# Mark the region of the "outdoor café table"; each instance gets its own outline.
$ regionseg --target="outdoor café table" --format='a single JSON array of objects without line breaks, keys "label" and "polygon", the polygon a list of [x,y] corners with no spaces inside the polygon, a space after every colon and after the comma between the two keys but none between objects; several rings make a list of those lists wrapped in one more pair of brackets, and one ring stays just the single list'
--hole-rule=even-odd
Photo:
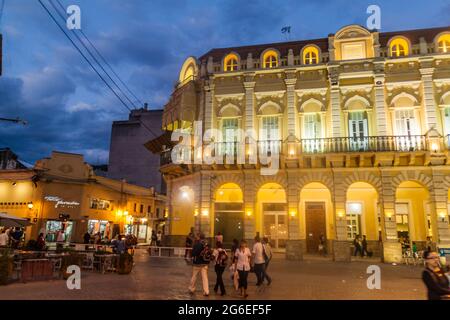
[{"label": "outdoor caf\u00e9 table", "polygon": [[54,278],[53,270],[53,265],[50,259],[23,259],[21,265],[21,281],[25,282],[30,281],[50,280]]},{"label": "outdoor caf\u00e9 table", "polygon": [[115,268],[117,262],[116,258],[119,256],[116,254],[97,254],[93,256],[97,259],[98,259],[99,264],[98,262],[99,268],[98,266],[99,272],[104,273],[112,268]]}]

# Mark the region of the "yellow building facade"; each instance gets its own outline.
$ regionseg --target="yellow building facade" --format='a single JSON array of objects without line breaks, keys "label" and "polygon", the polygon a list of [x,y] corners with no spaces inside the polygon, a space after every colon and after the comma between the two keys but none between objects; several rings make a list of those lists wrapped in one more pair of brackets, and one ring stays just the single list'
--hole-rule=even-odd
[{"label": "yellow building facade", "polygon": [[[191,139],[191,146],[183,149],[183,161],[173,161],[175,146],[160,139],[162,162],[161,168],[168,186],[169,232],[174,242],[180,242],[192,227],[210,237],[220,231],[228,244],[233,238],[253,239],[256,233],[269,237],[275,247],[286,251],[287,258],[300,259],[304,253],[316,253],[321,235],[326,238],[328,251],[338,260],[350,260],[351,241],[358,235],[366,235],[371,250],[387,262],[401,262],[402,247],[416,245],[420,251],[429,245],[442,248],[450,246],[449,214],[450,165],[449,160],[450,111],[450,27],[399,32],[381,33],[352,24],[322,39],[211,50],[201,57],[187,59],[180,72],[179,81],[165,109],[163,120],[163,128],[170,132],[181,132]],[[275,160],[279,169],[271,174],[262,173],[263,164],[248,161],[256,152],[279,156]],[[243,150],[244,163],[217,161],[220,157],[238,157],[237,149]],[[237,129],[257,134],[241,140],[229,133]],[[206,154],[217,157],[212,163],[199,161]],[[213,135],[203,135],[215,129]]]},{"label": "yellow building facade", "polygon": [[149,242],[152,230],[164,230],[165,197],[157,194],[151,189],[128,184],[124,181],[110,179],[95,175],[91,166],[85,163],[82,155],[59,152],[53,152],[51,157],[37,161],[33,169],[13,170],[0,170],[0,212],[27,219],[34,225],[26,228],[26,241],[37,238],[39,232],[44,232],[48,242],[56,242],[56,235],[59,230],[64,230],[66,242],[82,243],[84,234],[88,232],[93,235],[99,231],[103,238],[111,240],[117,233],[135,234],[140,242]]}]

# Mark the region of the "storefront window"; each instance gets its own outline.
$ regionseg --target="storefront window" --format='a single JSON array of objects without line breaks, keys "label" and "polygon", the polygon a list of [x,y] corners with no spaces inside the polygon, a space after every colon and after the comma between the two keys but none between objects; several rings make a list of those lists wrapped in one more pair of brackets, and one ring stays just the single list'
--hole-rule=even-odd
[{"label": "storefront window", "polygon": [[144,225],[139,225],[138,232],[138,239],[141,240],[146,240],[147,236],[147,229],[148,229],[147,225],[143,224]]},{"label": "storefront window", "polygon": [[59,230],[64,230],[64,236],[65,242],[70,242],[71,234],[72,236],[73,222],[70,221],[66,222],[59,221],[53,220],[51,221],[47,221],[46,226],[46,241],[49,242],[56,242],[57,238],[57,234]]},{"label": "storefront window", "polygon": [[88,232],[91,234],[97,234],[99,231],[103,238],[110,238],[111,231],[110,229],[110,225],[109,221],[95,220],[89,220],[88,223]]}]

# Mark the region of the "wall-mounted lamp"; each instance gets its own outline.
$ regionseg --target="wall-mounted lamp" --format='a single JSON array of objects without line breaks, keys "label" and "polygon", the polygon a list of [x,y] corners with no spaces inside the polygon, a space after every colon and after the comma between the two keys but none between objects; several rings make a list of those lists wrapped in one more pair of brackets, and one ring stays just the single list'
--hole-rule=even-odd
[{"label": "wall-mounted lamp", "polygon": [[250,217],[251,217],[253,213],[252,214],[252,209],[251,211],[250,209],[246,211],[247,216]]},{"label": "wall-mounted lamp", "polygon": [[129,214],[128,210],[127,212],[126,210],[123,214],[125,215],[123,216],[128,216]]},{"label": "wall-mounted lamp", "polygon": [[27,205],[30,210],[33,209],[34,206],[32,202],[29,202],[28,205]]},{"label": "wall-mounted lamp", "polygon": [[291,210],[290,212],[290,216],[293,218],[295,218],[297,214],[298,213],[294,210]]},{"label": "wall-mounted lamp", "polygon": [[385,215],[389,220],[390,222],[393,216],[393,212],[391,210],[387,210],[386,212],[385,210]]},{"label": "wall-mounted lamp", "polygon": [[199,214],[199,211],[200,210],[196,209],[194,211],[194,215],[196,218]]},{"label": "wall-mounted lamp", "polygon": [[441,222],[445,222],[446,214],[446,212],[442,211],[439,213],[439,217],[441,220]]},{"label": "wall-mounted lamp", "polygon": [[434,141],[431,145],[431,148],[432,152],[437,153],[439,150],[439,145],[435,142]]},{"label": "wall-mounted lamp", "polygon": [[342,220],[344,218],[345,214],[344,210],[338,210],[337,214],[338,218]]},{"label": "wall-mounted lamp", "polygon": [[209,214],[209,210],[207,209],[203,209],[202,212],[202,216],[208,216]]},{"label": "wall-mounted lamp", "polygon": [[120,210],[118,210],[116,214],[119,218],[120,217],[123,215],[123,212]]}]

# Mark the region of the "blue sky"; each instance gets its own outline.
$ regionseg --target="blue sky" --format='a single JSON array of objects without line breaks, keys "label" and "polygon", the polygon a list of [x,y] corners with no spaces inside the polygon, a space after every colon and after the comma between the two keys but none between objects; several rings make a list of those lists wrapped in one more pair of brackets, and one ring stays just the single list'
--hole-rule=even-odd
[{"label": "blue sky", "polygon": [[[283,41],[286,37],[279,32],[283,26],[292,26],[291,40],[325,37],[345,25],[356,23],[364,25],[367,18],[366,9],[371,4],[380,5],[382,12],[382,31],[390,31],[450,25],[450,0],[419,1],[415,0],[378,1],[320,0],[246,1],[226,0],[60,0],[64,6],[75,4],[80,6],[82,15],[82,29],[140,99],[149,103],[150,108],[162,108],[167,101],[183,60],[190,55],[199,56],[213,48]],[[30,122],[27,126],[4,123],[0,122],[0,147],[8,146],[16,152],[21,159],[31,163],[40,158],[48,156],[52,150],[82,153],[90,163],[107,163],[112,120],[127,119],[128,112],[105,86],[75,50],[36,0],[6,0],[0,30],[4,36],[4,56],[3,75],[0,79],[0,117],[20,117]]]}]

